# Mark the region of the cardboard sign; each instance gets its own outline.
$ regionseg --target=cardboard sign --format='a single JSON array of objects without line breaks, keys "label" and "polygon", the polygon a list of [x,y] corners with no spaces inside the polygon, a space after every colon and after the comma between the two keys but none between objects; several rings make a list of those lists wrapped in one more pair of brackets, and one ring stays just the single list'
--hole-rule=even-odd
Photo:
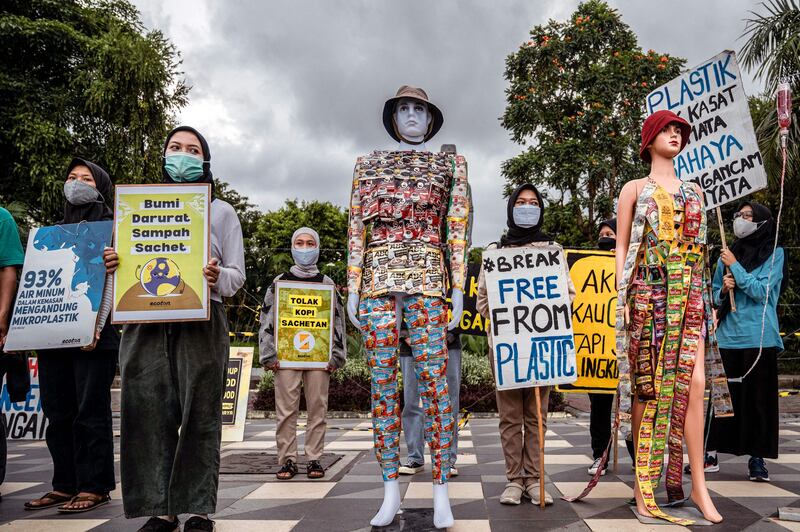
[{"label": "cardboard sign", "polygon": [[646,98],[646,111],[648,115],[659,110],[668,109],[687,120],[692,127],[689,143],[673,160],[677,175],[680,179],[697,183],[704,191],[706,207],[710,209],[734,201],[766,187],[766,174],[754,131],[747,98],[743,89],[742,78],[734,52],[725,51],[651,92]]},{"label": "cardboard sign", "polygon": [[253,355],[254,347],[231,347],[227,369],[222,404],[222,441],[243,441],[246,416],[248,404]]},{"label": "cardboard sign", "polygon": [[29,234],[23,269],[5,348],[10,351],[17,351],[87,346],[93,342],[105,283],[106,272],[102,257],[103,249],[111,243],[112,221],[100,221],[35,228]]},{"label": "cardboard sign", "polygon": [[24,402],[11,403],[6,383],[2,382],[2,392],[0,396],[0,402],[1,414],[5,419],[6,432],[4,436],[8,439],[29,440],[44,440],[48,423],[42,409],[38,378],[38,358],[28,357],[28,365],[30,373],[31,387]]},{"label": "cardboard sign", "polygon": [[615,331],[617,298],[614,253],[596,250],[565,250],[572,280],[577,292],[572,308],[573,326],[578,374],[578,379],[572,384],[559,385],[556,390],[564,392],[615,393],[619,376],[615,347]]},{"label": "cardboard sign", "polygon": [[296,369],[326,369],[332,353],[335,294],[334,286],[317,283],[286,281],[276,281],[275,286],[276,299],[275,326],[275,337],[277,357],[281,368]]},{"label": "cardboard sign", "polygon": [[119,266],[114,275],[114,293],[113,322],[118,323],[205,320],[209,319],[209,289],[202,271],[209,259],[210,184],[193,185],[120,185],[116,186],[114,240],[119,259]]},{"label": "cardboard sign", "polygon": [[500,390],[572,383],[577,377],[571,306],[565,268],[566,259],[560,246],[543,246],[486,250],[483,254],[483,259],[491,321],[490,332],[493,342],[493,364],[495,369],[496,387]]},{"label": "cardboard sign", "polygon": [[465,281],[464,302],[463,312],[458,326],[453,331],[454,334],[463,334],[479,336],[486,336],[489,324],[489,320],[484,319],[478,312],[476,307],[478,288],[478,279],[480,271],[480,263],[469,263],[467,266],[467,273]]}]

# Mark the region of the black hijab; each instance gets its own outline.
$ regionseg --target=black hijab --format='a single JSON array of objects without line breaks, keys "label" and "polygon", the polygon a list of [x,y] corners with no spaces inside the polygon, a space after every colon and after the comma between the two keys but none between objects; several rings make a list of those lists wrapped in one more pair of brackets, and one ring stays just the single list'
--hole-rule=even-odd
[{"label": "black hijab", "polygon": [[[744,269],[749,273],[769,260],[772,254],[777,229],[777,225],[768,207],[752,201],[748,201],[740,204],[737,210],[738,213],[744,206],[750,206],[753,212],[753,221],[759,224],[758,228],[751,234],[745,237],[739,238],[728,247]],[[724,297],[717,314],[720,323],[730,310],[730,297]],[[788,261],[784,260],[783,267],[783,276],[779,294],[784,292],[788,283]]]},{"label": "black hijab", "polygon": [[[187,184],[207,183],[211,184],[211,198],[214,199],[214,186],[213,175],[210,168],[210,162],[211,158],[210,149],[208,143],[202,134],[191,126],[178,126],[168,133],[164,145],[162,155],[166,155],[167,150],[170,140],[177,132],[184,131],[192,133],[199,139],[203,153],[203,176],[198,180]],[[162,156],[162,182],[172,184],[178,184],[172,180],[165,168],[165,160]]]},{"label": "black hijab", "polygon": [[[552,241],[551,237],[540,230],[543,224],[544,218],[544,203],[541,195],[533,184],[527,183],[520,186],[509,196],[507,206],[507,221],[508,231],[500,238],[500,247],[515,246],[521,246],[533,242],[543,242]],[[525,190],[530,190],[534,192],[537,198],[541,212],[539,220],[535,226],[528,228],[522,228],[515,224],[513,217],[513,213],[514,205],[520,193]]]},{"label": "black hijab", "polygon": [[113,220],[114,216],[110,204],[114,199],[112,182],[107,172],[96,164],[88,160],[75,157],[70,163],[67,169],[65,178],[77,165],[83,165],[87,167],[95,180],[96,188],[102,197],[93,202],[82,205],[74,205],[65,199],[63,219],[58,224],[72,224],[84,221],[91,222],[105,220]]}]

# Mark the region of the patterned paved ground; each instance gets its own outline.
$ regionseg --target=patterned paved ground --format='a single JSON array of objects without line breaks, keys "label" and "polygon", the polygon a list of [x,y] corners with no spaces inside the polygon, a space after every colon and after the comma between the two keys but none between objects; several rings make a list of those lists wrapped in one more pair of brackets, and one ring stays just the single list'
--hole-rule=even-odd
[{"label": "patterned paved ground", "polygon": [[[670,525],[644,526],[637,522],[625,502],[632,494],[633,475],[624,448],[620,448],[618,473],[609,472],[586,501],[572,505],[556,498],[562,493],[577,494],[589,478],[586,472],[590,457],[586,419],[552,419],[547,435],[547,490],[558,500],[544,511],[527,502],[514,508],[498,504],[505,480],[496,419],[472,420],[461,432],[462,451],[458,465],[460,475],[450,482],[450,496],[456,522],[455,531],[582,530],[654,530],[666,532],[681,528]],[[292,482],[278,482],[266,475],[222,475],[216,519],[219,532],[345,531],[369,530],[368,521],[380,505],[382,493],[378,469],[370,449],[372,444],[368,421],[331,419],[325,449],[343,455],[322,481],[310,481],[300,474]],[[772,484],[757,484],[746,481],[746,459],[720,455],[721,472],[708,475],[710,489],[725,522],[712,530],[800,530],[800,523],[774,522],[778,506],[800,506],[800,422],[792,419],[781,426],[781,457],[768,463]],[[113,494],[113,504],[81,516],[59,516],[53,509],[26,513],[22,508],[23,502],[48,490],[52,466],[44,442],[9,442],[9,469],[0,506],[0,532],[24,530],[30,531],[136,530],[145,519],[127,520],[123,517],[119,491]],[[431,481],[427,467],[424,473],[402,478],[403,511],[386,530],[429,530]],[[231,453],[275,449],[274,421],[254,420],[248,424],[244,443],[224,444],[223,457]]]}]

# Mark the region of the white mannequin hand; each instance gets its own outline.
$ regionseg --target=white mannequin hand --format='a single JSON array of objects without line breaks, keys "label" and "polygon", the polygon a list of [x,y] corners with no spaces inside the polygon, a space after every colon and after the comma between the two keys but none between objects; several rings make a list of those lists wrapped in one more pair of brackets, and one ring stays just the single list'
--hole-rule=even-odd
[{"label": "white mannequin hand", "polygon": [[361,330],[361,325],[358,317],[359,297],[359,293],[349,293],[347,303],[347,310],[348,316],[351,322],[357,329]]},{"label": "white mannequin hand", "polygon": [[448,330],[453,330],[458,326],[463,312],[463,291],[454,287],[451,296],[451,311],[452,317],[450,322],[448,325]]}]

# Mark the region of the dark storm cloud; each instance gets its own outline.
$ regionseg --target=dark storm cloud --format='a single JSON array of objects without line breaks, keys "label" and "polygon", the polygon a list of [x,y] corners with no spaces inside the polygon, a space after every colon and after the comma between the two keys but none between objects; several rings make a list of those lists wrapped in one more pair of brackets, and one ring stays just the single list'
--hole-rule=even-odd
[{"label": "dark storm cloud", "polygon": [[[379,0],[347,1],[239,1],[233,2],[136,0],[146,26],[163,30],[183,53],[185,74],[193,89],[181,119],[200,128],[212,144],[215,172],[264,209],[276,209],[288,198],[328,200],[346,206],[353,163],[359,154],[392,145],[379,120],[382,104],[402,83],[422,86],[445,113],[445,126],[428,146],[435,149],[442,143],[455,143],[468,160],[475,203],[474,243],[482,245],[497,239],[504,224],[500,163],[522,149],[510,142],[498,119],[504,109],[504,65],[506,56],[527,39],[529,29],[552,18],[563,21],[574,10],[578,2],[542,1],[485,2],[456,0],[391,2]],[[638,36],[642,47],[685,57],[691,66],[727,48],[738,49],[747,11],[756,7],[753,1],[678,2],[658,3],[627,0],[613,3]]]}]

